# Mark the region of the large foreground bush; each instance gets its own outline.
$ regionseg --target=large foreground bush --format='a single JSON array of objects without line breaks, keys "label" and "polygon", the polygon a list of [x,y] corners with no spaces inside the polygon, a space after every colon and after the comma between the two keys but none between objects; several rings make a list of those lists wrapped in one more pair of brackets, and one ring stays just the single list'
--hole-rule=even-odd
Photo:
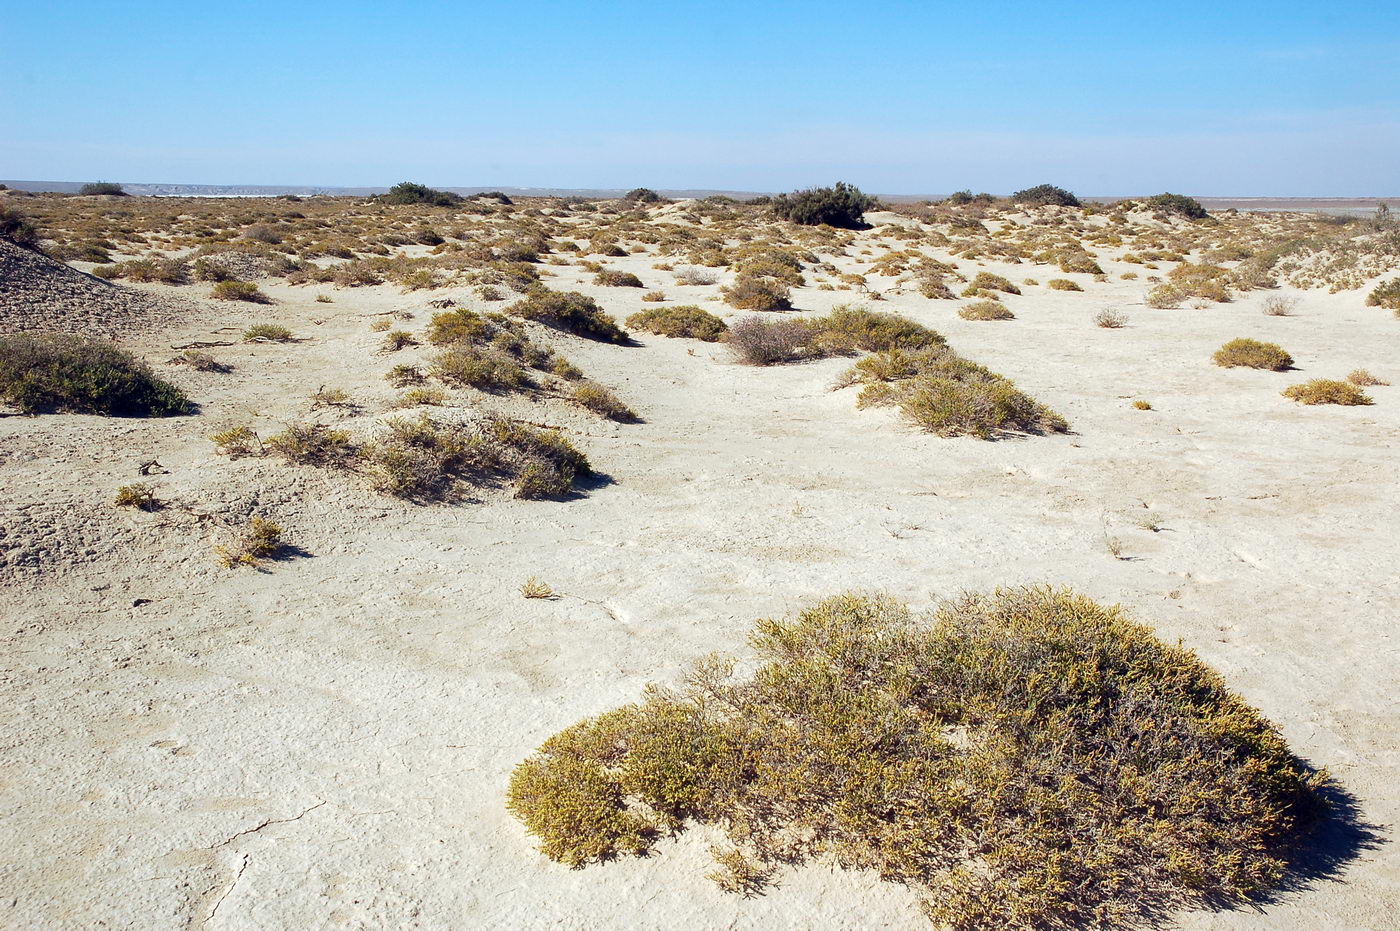
[{"label": "large foreground bush", "polygon": [[877,199],[844,182],[838,182],[834,187],[816,188],[799,191],[773,198],[770,209],[777,218],[804,225],[827,225],[840,228],[853,229],[865,228],[864,213],[878,206]]},{"label": "large foreground bush", "polygon": [[145,363],[107,340],[69,335],[20,335],[0,337],[0,398],[28,413],[63,411],[119,416],[164,416],[190,413],[194,406],[179,389],[157,377]]},{"label": "large foreground bush", "polygon": [[1171,908],[1251,899],[1280,883],[1296,841],[1319,813],[1322,778],[1295,759],[1276,729],[1189,650],[1163,642],[1120,612],[1065,591],[1031,587],[963,597],[921,617],[891,599],[850,594],[829,599],[791,619],[759,621],[749,643],[757,658],[750,675],[737,676],[734,660],[712,657],[700,662],[676,691],[650,687],[640,702],[581,722],[552,737],[514,770],[507,803],[550,858],[575,866],[623,854],[642,854],[665,835],[699,822],[727,834],[728,846],[711,848],[719,868],[709,876],[727,890],[754,894],[789,867],[820,858],[913,888],[933,925],[958,929],[1120,926],[1158,917]]},{"label": "large foreground bush", "polygon": [[669,307],[647,309],[629,316],[626,321],[628,327],[666,337],[686,337],[714,343],[723,336],[728,328],[722,319],[694,305],[679,305]]},{"label": "large foreground bush", "polygon": [[617,325],[613,317],[603,311],[593,299],[576,292],[559,292],[537,285],[524,298],[507,308],[507,313],[538,322],[588,338],[625,345],[629,339],[628,334]]}]

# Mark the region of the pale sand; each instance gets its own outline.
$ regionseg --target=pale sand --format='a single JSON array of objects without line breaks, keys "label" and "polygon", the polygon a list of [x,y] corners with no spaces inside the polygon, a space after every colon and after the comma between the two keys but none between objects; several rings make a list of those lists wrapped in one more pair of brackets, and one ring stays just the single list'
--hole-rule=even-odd
[{"label": "pale sand", "polygon": [[[1116,280],[1129,266],[1103,262],[1114,279],[1079,295],[1027,287],[1011,323],[962,322],[955,303],[901,294],[871,307],[903,313],[944,333],[957,351],[1002,373],[1070,419],[1073,435],[986,442],[921,435],[886,410],[856,411],[853,390],[828,390],[848,360],[758,370],[733,364],[724,346],[641,335],[633,349],[552,338],[587,374],[617,389],[646,422],[619,426],[554,402],[490,401],[492,407],[566,427],[611,481],[570,502],[520,502],[492,490],[478,503],[417,508],[370,494],[354,477],[211,455],[210,426],[251,412],[264,435],[304,415],[318,385],[342,386],[374,412],[392,395],[381,373],[427,350],[376,356],[370,313],[412,308],[420,333],[437,292],[333,291],[335,304],[313,304],[315,289],[264,283],[277,308],[224,307],[230,325],[280,317],[310,342],[210,350],[239,370],[210,376],[162,366],[204,403],[203,418],[122,422],[82,416],[0,419],[0,525],[30,548],[49,542],[61,561],[42,574],[4,569],[3,773],[0,777],[0,926],[56,928],[825,928],[926,927],[906,890],[818,866],[789,873],[765,897],[743,900],[711,885],[700,832],[661,844],[655,856],[572,871],[544,859],[503,806],[510,768],[558,728],[636,698],[647,681],[674,682],[689,662],[713,650],[738,650],[752,621],[850,587],[889,591],[919,606],[964,589],[1049,581],[1125,607],[1169,641],[1181,638],[1280,726],[1298,754],[1333,771],[1371,825],[1392,825],[1400,814],[1400,671],[1397,667],[1400,388],[1373,387],[1374,407],[1299,407],[1278,395],[1285,385],[1362,367],[1400,383],[1400,323],[1352,293],[1301,292],[1296,317],[1264,317],[1261,292],[1203,310],[1151,310],[1138,304],[1146,285]],[[1322,881],[1262,909],[1182,915],[1187,929],[1392,928],[1400,901],[1400,858],[1388,842],[1351,860],[1340,881]],[[211,526],[178,509],[152,515],[113,510],[111,493],[155,457],[171,472],[152,477],[164,497],[201,511],[266,509],[310,555],[253,571],[225,571],[210,556]],[[1208,357],[1226,339],[1246,335],[1282,343],[1301,371],[1221,370]],[[592,287],[582,269],[566,268],[547,283],[593,294],[620,319],[640,307],[641,290]],[[645,254],[609,262],[688,304],[717,289],[678,287]],[[155,363],[208,328],[163,333],[131,344]],[[530,575],[566,594],[557,601],[525,601],[516,589]],[[804,289],[795,295],[802,310],[823,310],[853,295]],[[1089,318],[1104,305],[1127,310],[1127,329],[1098,330]],[[1058,276],[1044,266],[986,264],[1015,281]],[[1122,540],[1124,561],[1109,555],[1104,535]],[[1161,533],[1136,526],[1149,513],[1160,516]]]}]

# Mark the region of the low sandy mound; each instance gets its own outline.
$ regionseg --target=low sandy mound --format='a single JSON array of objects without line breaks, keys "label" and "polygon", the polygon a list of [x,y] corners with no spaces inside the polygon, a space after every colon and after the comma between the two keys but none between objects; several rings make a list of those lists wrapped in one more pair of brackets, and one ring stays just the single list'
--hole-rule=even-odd
[{"label": "low sandy mound", "polygon": [[108,336],[129,335],[186,319],[195,309],[193,305],[172,296],[158,295],[103,281],[44,255],[0,240],[0,332],[35,330],[98,334]]}]

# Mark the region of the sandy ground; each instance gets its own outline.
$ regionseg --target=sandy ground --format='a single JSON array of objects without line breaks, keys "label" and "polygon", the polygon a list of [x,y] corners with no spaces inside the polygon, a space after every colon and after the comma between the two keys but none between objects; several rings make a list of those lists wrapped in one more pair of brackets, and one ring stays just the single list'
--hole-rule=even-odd
[{"label": "sandy ground", "polygon": [[[740,648],[751,622],[850,587],[889,591],[919,606],[964,589],[1049,581],[1125,607],[1169,640],[1183,639],[1281,727],[1298,754],[1333,772],[1382,841],[1350,858],[1338,879],[1314,882],[1260,909],[1181,915],[1186,929],[1388,928],[1400,906],[1400,859],[1387,833],[1400,814],[1400,668],[1397,664],[1400,387],[1372,389],[1374,407],[1299,407],[1279,396],[1284,385],[1362,367],[1400,383],[1400,323],[1351,294],[1303,293],[1295,317],[1264,317],[1259,293],[1203,310],[1150,310],[1112,266],[1113,281],[1081,294],[1026,288],[1009,323],[960,321],[956,303],[903,294],[880,304],[942,331],[960,353],[1005,374],[1071,420],[1072,435],[985,442],[920,435],[885,410],[856,411],[853,390],[829,390],[847,361],[761,369],[733,365],[724,346],[642,336],[633,348],[550,337],[591,376],[615,388],[645,422],[618,426],[554,402],[500,401],[461,391],[454,403],[492,406],[564,427],[607,477],[570,502],[522,502],[493,489],[455,506],[416,507],[373,495],[353,477],[214,455],[206,434],[218,424],[246,417],[265,434],[309,414],[308,395],[321,385],[346,388],[365,410],[316,416],[364,425],[391,397],[382,372],[425,351],[378,354],[372,314],[408,308],[421,331],[432,295],[377,288],[333,292],[334,304],[313,304],[314,289],[265,284],[278,306],[224,308],[228,327],[275,316],[307,339],[294,345],[213,348],[238,370],[223,376],[161,366],[204,404],[200,418],[122,422],[82,416],[0,417],[3,672],[0,676],[0,925],[15,928],[924,928],[907,891],[817,866],[789,874],[763,898],[729,897],[705,881],[705,840],[694,831],[650,857],[572,871],[544,859],[503,806],[509,770],[558,728],[636,698],[647,681],[672,681],[699,655]],[[305,554],[256,571],[219,568],[209,550],[222,522],[255,512],[276,518]],[[1276,339],[1298,360],[1294,373],[1217,369],[1208,358],[1229,337]],[[111,494],[153,458],[169,471],[149,478],[173,506],[154,515],[112,509]],[[643,254],[611,263],[679,299],[734,317],[706,288],[677,287]],[[233,339],[236,332],[189,326],[128,343],[156,364],[189,339]],[[620,318],[641,307],[639,290],[594,288],[572,267],[548,283],[592,293]],[[1128,328],[1098,330],[1089,318],[1105,305],[1127,310]],[[535,575],[562,594],[554,601],[523,600],[517,587]],[[801,289],[797,306],[820,311],[852,295]],[[1054,277],[1041,267],[987,264],[1014,279]]]}]

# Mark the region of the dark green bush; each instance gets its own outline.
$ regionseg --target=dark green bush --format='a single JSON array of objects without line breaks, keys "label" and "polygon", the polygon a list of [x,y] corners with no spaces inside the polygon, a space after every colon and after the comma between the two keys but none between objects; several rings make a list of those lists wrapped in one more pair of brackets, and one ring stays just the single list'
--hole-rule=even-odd
[{"label": "dark green bush", "polygon": [[385,194],[378,195],[375,199],[382,203],[398,205],[423,205],[448,207],[460,205],[465,200],[462,196],[454,193],[433,189],[421,184],[406,181],[395,185]]},{"label": "dark green bush", "polygon": [[594,284],[602,286],[617,287],[634,287],[639,288],[644,287],[643,282],[633,273],[610,269],[602,269],[595,275]]},{"label": "dark green bush", "polygon": [[962,206],[972,204],[988,205],[994,203],[996,199],[993,195],[984,192],[975,194],[969,189],[953,192],[943,202],[952,206]]},{"label": "dark green bush", "polygon": [[79,191],[79,195],[104,195],[127,196],[121,184],[113,182],[99,181],[83,184]]},{"label": "dark green bush", "polygon": [[794,192],[773,198],[770,209],[777,218],[804,225],[827,225],[838,228],[853,229],[865,229],[864,212],[877,208],[878,200],[843,182],[838,182],[834,187],[816,188]]},{"label": "dark green bush", "polygon": [[1205,208],[1194,198],[1183,195],[1171,193],[1163,193],[1146,199],[1143,204],[1150,209],[1178,215],[1194,220],[1203,219],[1209,216]]},{"label": "dark green bush", "polygon": [[192,413],[195,407],[179,389],[157,377],[145,363],[110,342],[96,338],[65,335],[18,335],[0,337],[0,397],[27,413],[65,411],[116,416],[166,416]]},{"label": "dark green bush", "polygon": [[656,192],[648,188],[637,188],[630,191],[623,196],[622,200],[629,203],[640,204],[653,204],[662,202],[663,198]]},{"label": "dark green bush", "polygon": [[921,617],[891,598],[846,594],[822,602],[792,618],[756,622],[743,675],[734,660],[716,655],[700,661],[674,690],[650,686],[639,702],[572,725],[549,739],[511,774],[506,804],[551,858],[572,866],[646,851],[662,838],[698,824],[727,835],[728,845],[711,849],[721,869],[708,875],[725,890],[758,892],[783,870],[814,861],[867,871],[914,890],[930,923],[950,930],[1135,927],[1174,908],[1245,902],[1277,886],[1324,806],[1319,790],[1327,780],[1294,757],[1279,732],[1190,650],[1164,642],[1120,611],[1064,590],[1041,587],[962,596]]},{"label": "dark green bush", "polygon": [[19,246],[30,249],[37,249],[39,240],[38,230],[32,222],[16,208],[0,203],[0,238]]},{"label": "dark green bush", "polygon": [[1076,207],[1081,206],[1081,201],[1071,192],[1063,188],[1049,184],[1041,184],[1015,192],[1011,196],[1012,203],[1040,206],[1050,205]]}]

